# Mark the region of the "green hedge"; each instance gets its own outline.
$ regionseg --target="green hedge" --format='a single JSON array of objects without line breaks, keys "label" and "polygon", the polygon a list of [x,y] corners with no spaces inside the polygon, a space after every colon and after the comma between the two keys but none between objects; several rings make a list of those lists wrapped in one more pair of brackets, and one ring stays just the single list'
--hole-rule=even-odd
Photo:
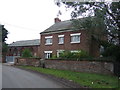
[{"label": "green hedge", "polygon": [[62,53],[61,53],[59,57],[58,57],[54,55],[53,56],[53,57],[49,59],[45,59],[48,60],[61,60],[74,61],[102,61],[111,62],[115,61],[115,59],[111,57],[98,57],[96,58],[89,55],[88,52],[87,52],[83,50],[78,50],[80,51],[76,52],[65,51]]},{"label": "green hedge", "polygon": [[104,57],[109,57],[114,58],[114,61],[116,61],[120,62],[120,46],[118,45],[110,45],[110,47],[109,45],[103,53],[102,53]]},{"label": "green hedge", "polygon": [[64,51],[64,52],[60,54],[59,58],[70,59],[76,59],[87,58],[91,58],[91,57],[86,51],[80,50],[77,52]]}]

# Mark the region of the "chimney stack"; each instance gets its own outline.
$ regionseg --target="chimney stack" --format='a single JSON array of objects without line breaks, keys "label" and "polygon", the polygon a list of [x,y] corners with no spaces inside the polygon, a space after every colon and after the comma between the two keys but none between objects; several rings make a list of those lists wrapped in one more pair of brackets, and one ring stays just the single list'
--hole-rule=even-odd
[{"label": "chimney stack", "polygon": [[54,19],[55,23],[61,22],[62,21],[58,18],[56,18]]}]

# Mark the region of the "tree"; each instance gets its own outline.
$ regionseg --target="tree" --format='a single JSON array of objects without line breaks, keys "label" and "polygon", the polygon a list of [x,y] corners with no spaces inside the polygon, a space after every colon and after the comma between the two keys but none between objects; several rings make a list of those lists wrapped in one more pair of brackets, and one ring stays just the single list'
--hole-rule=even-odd
[{"label": "tree", "polygon": [[7,51],[7,45],[5,41],[7,40],[5,39],[9,37],[6,36],[8,35],[8,31],[4,28],[4,25],[1,25],[2,29],[2,52],[4,55]]},{"label": "tree", "polygon": [[0,36],[1,34],[1,38],[0,39],[1,39],[2,49],[2,54],[3,58],[5,58],[7,51],[8,48],[6,42],[5,43],[6,39],[7,37],[8,39],[7,34],[8,36],[8,32],[4,27],[4,25],[0,25],[1,29]]},{"label": "tree", "polygon": [[[73,19],[73,24],[76,28],[80,28],[88,30],[90,36],[89,38],[97,41],[99,44],[104,46],[106,50],[104,54],[106,56],[112,56],[116,58],[118,60],[120,53],[120,52],[115,49],[118,49],[119,51],[120,47],[120,1],[118,2],[76,2],[78,1],[72,2],[63,2],[59,0],[59,1],[55,3],[60,7],[63,3],[64,4],[66,8],[73,8],[73,11],[71,12],[71,16],[74,20]],[[101,38],[106,34],[108,37],[108,41],[103,41]],[[84,20],[79,19],[78,20],[79,16],[86,17],[88,18],[84,18]],[[117,54],[113,54],[114,48],[116,51]]]},{"label": "tree", "polygon": [[[74,9],[71,13],[71,17],[75,19],[80,16],[86,17],[90,17],[94,16],[95,17],[94,19],[88,18],[83,22],[85,23],[82,23],[82,26],[81,23],[79,23],[80,25],[77,26],[81,26],[84,28],[86,28],[90,29],[94,28],[98,27],[96,28],[102,27],[102,29],[101,30],[106,32],[106,30],[109,37],[109,43],[119,44],[120,46],[120,1],[118,2],[75,2],[77,1],[73,2],[63,2],[59,0],[60,1],[55,3],[59,6],[61,6],[61,3],[66,5],[66,8],[74,8]],[[77,21],[80,22],[79,20]]]},{"label": "tree", "polygon": [[27,49],[24,49],[22,53],[22,57],[32,57],[32,55],[30,50],[26,48]]},{"label": "tree", "polygon": [[4,27],[4,25],[2,25],[2,42],[5,42],[7,40],[5,39],[9,37],[7,37],[8,33],[8,29],[7,31]]}]

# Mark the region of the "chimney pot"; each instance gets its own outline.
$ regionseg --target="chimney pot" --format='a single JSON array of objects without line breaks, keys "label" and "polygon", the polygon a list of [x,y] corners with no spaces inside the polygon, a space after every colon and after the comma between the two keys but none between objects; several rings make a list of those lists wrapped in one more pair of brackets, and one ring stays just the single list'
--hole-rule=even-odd
[{"label": "chimney pot", "polygon": [[61,20],[59,18],[55,18],[55,23],[61,22]]}]

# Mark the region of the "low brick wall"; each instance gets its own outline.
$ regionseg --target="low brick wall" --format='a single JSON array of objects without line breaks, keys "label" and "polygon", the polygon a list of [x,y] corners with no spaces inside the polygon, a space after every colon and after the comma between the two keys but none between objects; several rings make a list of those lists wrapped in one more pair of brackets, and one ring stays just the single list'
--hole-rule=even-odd
[{"label": "low brick wall", "polygon": [[46,68],[50,68],[64,70],[68,70],[80,72],[88,72],[93,73],[108,74],[113,74],[113,67],[114,67],[112,62],[105,62],[91,61],[70,61],[56,60],[45,60],[45,66]]},{"label": "low brick wall", "polygon": [[101,61],[103,62],[97,61],[90,61],[88,60],[78,61],[62,60],[40,60],[40,58],[16,58],[15,61],[15,65],[25,65],[34,66],[38,66],[48,68],[57,69],[64,70],[68,70],[80,72],[88,72],[93,73],[108,74],[113,74],[114,70],[113,72],[114,68],[114,64],[111,62],[105,62]]},{"label": "low brick wall", "polygon": [[24,65],[35,66],[39,66],[40,64],[40,58],[15,58],[15,65]]}]

